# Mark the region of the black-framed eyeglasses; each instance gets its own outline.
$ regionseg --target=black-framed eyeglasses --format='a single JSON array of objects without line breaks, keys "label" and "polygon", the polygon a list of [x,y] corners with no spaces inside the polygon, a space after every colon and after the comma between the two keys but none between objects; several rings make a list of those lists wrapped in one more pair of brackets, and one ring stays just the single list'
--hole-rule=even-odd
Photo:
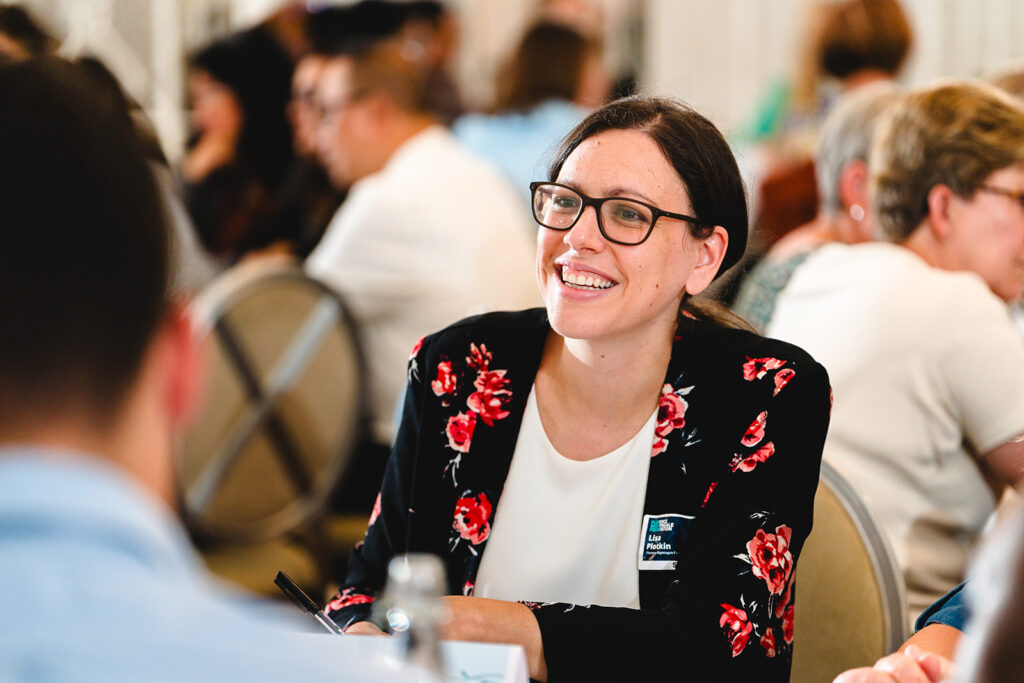
[{"label": "black-framed eyeglasses", "polygon": [[629,246],[641,244],[649,237],[657,220],[663,216],[703,226],[703,221],[691,216],[666,211],[641,201],[619,197],[591,198],[571,187],[557,183],[536,181],[530,184],[532,199],[532,209],[535,220],[543,227],[560,231],[568,231],[576,224],[586,207],[593,206],[597,216],[597,221],[600,232],[610,242]]},{"label": "black-framed eyeglasses", "polygon": [[1010,190],[1004,188],[986,185],[981,185],[978,190],[1007,197],[1018,203],[1024,209],[1024,192],[1017,192]]}]

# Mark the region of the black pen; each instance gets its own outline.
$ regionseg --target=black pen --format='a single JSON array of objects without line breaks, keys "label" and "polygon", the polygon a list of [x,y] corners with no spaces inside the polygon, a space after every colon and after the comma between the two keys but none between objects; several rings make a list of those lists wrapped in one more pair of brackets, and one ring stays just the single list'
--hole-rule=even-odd
[{"label": "black pen", "polygon": [[298,587],[283,571],[279,571],[276,576],[274,582],[279,588],[301,608],[308,613],[327,630],[334,634],[343,635],[343,630],[318,607],[315,602]]}]

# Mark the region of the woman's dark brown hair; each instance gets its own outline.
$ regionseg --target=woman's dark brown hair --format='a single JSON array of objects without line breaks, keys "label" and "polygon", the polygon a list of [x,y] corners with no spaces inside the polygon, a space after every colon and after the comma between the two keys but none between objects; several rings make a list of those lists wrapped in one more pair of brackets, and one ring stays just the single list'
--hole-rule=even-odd
[{"label": "woman's dark brown hair", "polygon": [[[700,224],[689,223],[691,233],[699,239],[710,235],[714,226],[722,226],[728,234],[727,250],[716,278],[740,260],[747,246],[748,214],[745,190],[738,166],[727,142],[714,124],[685,104],[669,98],[634,96],[613,101],[589,115],[564,140],[549,169],[550,181],[556,181],[565,161],[584,140],[610,130],[635,130],[646,134],[657,144],[684,184],[695,216],[700,220]],[[684,309],[723,324],[734,326],[745,326],[733,316],[717,310],[710,311],[705,304],[697,305],[688,296],[684,301]]]}]

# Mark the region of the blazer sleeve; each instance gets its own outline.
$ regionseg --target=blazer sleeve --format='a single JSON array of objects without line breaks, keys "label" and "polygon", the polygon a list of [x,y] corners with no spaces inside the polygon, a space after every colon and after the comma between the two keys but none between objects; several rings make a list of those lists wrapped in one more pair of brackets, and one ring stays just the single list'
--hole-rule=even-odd
[{"label": "blazer sleeve", "polygon": [[370,619],[372,604],[386,583],[387,566],[391,558],[407,551],[412,484],[417,453],[423,391],[420,370],[424,362],[423,340],[419,341],[409,359],[407,388],[404,398],[402,415],[380,490],[376,499],[364,539],[357,544],[350,555],[347,575],[344,583],[325,609],[326,613],[344,628],[353,623]]},{"label": "blazer sleeve", "polygon": [[722,420],[722,449],[732,443],[694,520],[671,581],[658,604],[638,609],[562,604],[531,605],[540,627],[550,682],[573,680],[692,680],[788,682],[792,648],[795,562],[811,527],[814,499],[831,405],[831,394],[825,369],[802,353],[798,360],[788,363],[786,372],[767,376],[762,382],[730,385],[721,406],[731,414]]}]

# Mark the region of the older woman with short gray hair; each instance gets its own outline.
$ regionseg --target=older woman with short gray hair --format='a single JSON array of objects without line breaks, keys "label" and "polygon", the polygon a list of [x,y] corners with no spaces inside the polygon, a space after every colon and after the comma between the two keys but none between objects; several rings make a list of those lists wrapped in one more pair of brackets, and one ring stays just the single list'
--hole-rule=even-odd
[{"label": "older woman with short gray hair", "polygon": [[762,260],[746,277],[732,309],[757,329],[765,330],[772,317],[776,299],[796,269],[812,251],[822,244],[831,242],[856,243],[875,239],[876,225],[868,197],[868,156],[880,114],[899,99],[899,90],[889,82],[880,82],[857,90],[844,98],[827,118],[821,130],[815,166],[820,205],[817,217],[811,222],[795,229],[776,242]]}]

